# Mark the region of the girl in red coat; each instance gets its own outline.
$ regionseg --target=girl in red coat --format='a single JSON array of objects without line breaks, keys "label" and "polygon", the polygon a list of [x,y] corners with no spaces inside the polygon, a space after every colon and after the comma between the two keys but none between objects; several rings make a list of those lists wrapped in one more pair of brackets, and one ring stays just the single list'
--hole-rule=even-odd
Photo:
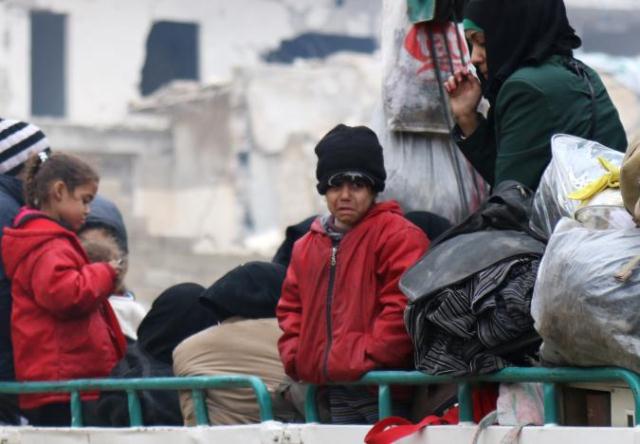
[{"label": "girl in red coat", "polygon": [[[107,376],[114,365],[124,354],[125,340],[107,298],[111,293],[120,270],[118,262],[90,264],[75,232],[82,227],[89,212],[89,204],[97,192],[99,177],[93,169],[75,157],[59,153],[49,155],[42,153],[29,159],[25,168],[25,205],[15,219],[13,228],[5,228],[2,240],[2,257],[12,285],[12,338],[17,381],[44,381]],[[20,395],[20,405],[31,424],[47,426],[68,426],[70,422],[69,395],[62,393]],[[90,409],[92,400],[97,399],[97,392],[82,393],[84,411]]]}]

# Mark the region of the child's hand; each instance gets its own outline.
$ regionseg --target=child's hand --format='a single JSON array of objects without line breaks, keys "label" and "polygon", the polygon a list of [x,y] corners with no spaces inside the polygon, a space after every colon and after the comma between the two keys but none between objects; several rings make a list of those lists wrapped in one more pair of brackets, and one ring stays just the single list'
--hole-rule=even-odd
[{"label": "child's hand", "polygon": [[123,259],[115,259],[108,262],[108,264],[113,268],[116,273],[118,279],[120,278],[123,272]]}]

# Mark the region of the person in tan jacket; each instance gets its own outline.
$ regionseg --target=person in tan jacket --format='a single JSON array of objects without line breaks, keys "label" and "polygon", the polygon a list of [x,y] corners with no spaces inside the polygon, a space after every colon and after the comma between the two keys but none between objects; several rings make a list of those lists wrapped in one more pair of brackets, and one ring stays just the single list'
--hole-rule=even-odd
[{"label": "person in tan jacket", "polygon": [[[279,264],[263,262],[250,262],[232,270],[216,282],[202,294],[200,302],[211,310],[221,322],[186,339],[175,348],[173,353],[174,371],[175,376],[209,376],[235,374],[254,375],[262,379],[271,394],[275,419],[287,422],[294,421],[297,416],[294,408],[277,393],[279,387],[289,382],[278,353],[277,343],[281,334],[275,315],[275,308],[284,278],[285,268]],[[210,424],[219,425],[257,423],[261,420],[256,396],[251,388],[212,389],[205,392]],[[185,425],[196,424],[194,409],[190,390],[180,393],[180,403]]]},{"label": "person in tan jacket", "polygon": [[[188,338],[174,350],[174,372],[176,376],[243,374],[255,375],[261,378],[266,385],[271,395],[272,401],[276,401],[278,387],[287,381],[277,348],[277,342],[281,333],[275,318],[259,319],[245,319],[233,317]],[[210,424],[221,425],[256,423],[261,422],[258,404],[255,394],[251,388],[240,388],[236,389],[215,389],[207,390],[206,401]],[[195,414],[190,391],[185,391],[180,394],[180,403],[185,425],[195,425]],[[293,408],[280,402],[273,402],[275,419],[285,422],[292,422],[297,417]]]}]

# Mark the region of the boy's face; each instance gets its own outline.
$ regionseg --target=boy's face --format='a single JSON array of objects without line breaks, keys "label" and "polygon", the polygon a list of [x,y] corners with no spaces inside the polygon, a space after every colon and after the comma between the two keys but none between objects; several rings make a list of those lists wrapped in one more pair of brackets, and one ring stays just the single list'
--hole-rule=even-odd
[{"label": "boy's face", "polygon": [[375,195],[372,190],[371,186],[362,181],[354,181],[344,180],[329,187],[325,195],[328,209],[330,213],[334,216],[337,227],[344,229],[349,229],[356,225],[365,215],[372,205],[375,199]]}]

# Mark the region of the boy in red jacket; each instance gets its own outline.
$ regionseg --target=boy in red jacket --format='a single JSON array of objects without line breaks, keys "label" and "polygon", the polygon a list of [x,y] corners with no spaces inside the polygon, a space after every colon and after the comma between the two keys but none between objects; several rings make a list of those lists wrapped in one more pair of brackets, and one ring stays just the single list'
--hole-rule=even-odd
[{"label": "boy in red jacket", "polygon": [[[325,195],[329,214],[314,221],[309,232],[295,244],[277,310],[279,324],[284,333],[278,345],[286,373],[295,380],[317,384],[357,380],[366,372],[376,369],[404,369],[411,367],[413,348],[402,319],[407,300],[397,286],[400,276],[426,252],[429,241],[423,232],[404,218],[398,204],[393,201],[375,203],[377,193],[383,191],[386,177],[382,149],[374,132],[368,128],[338,125],[319,142],[315,150],[318,160],[316,173],[319,193]],[[377,419],[377,397],[364,389],[329,386],[330,411],[334,423],[374,423]]]}]

